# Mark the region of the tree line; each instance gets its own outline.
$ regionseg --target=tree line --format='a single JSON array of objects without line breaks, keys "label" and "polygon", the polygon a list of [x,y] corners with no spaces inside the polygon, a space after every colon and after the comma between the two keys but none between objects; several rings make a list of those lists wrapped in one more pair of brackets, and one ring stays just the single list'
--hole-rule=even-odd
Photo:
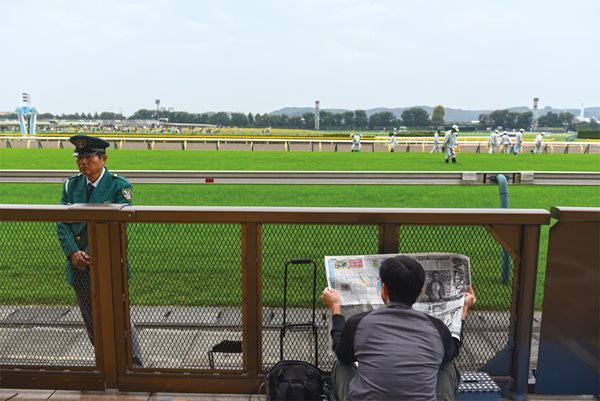
[{"label": "tree line", "polygon": [[[159,111],[147,109],[140,109],[127,118],[121,114],[109,112],[95,113],[80,113],[56,115],[49,113],[38,114],[38,119],[83,120],[147,120],[168,119],[170,123],[212,124],[218,126],[233,126],[240,127],[313,129],[315,125],[315,113],[308,112],[295,116],[289,116],[285,114],[254,114],[250,113],[246,114],[238,112],[196,113],[181,111]],[[434,109],[431,119],[426,110],[417,107],[404,110],[399,119],[394,113],[386,111],[373,114],[369,117],[364,109],[337,113],[322,110],[319,114],[319,125],[321,130],[360,130],[379,129],[399,127],[424,127],[434,124],[440,125],[444,123],[444,110],[442,106],[438,106]],[[13,113],[4,117],[11,119],[16,119],[17,115]]]},{"label": "tree line", "polygon": [[[167,119],[170,123],[211,124],[218,126],[252,127],[263,128],[271,127],[276,128],[313,129],[315,125],[315,113],[308,112],[295,116],[289,116],[284,114],[252,113],[245,114],[239,112],[193,113],[182,111],[175,111],[140,109],[127,118],[123,114],[113,112],[64,114],[56,115],[49,113],[38,114],[38,119],[83,120],[146,120]],[[388,111],[378,112],[368,116],[365,110],[346,111],[337,113],[322,110],[319,114],[319,125],[321,130],[375,130],[386,129],[390,130],[401,127],[429,129],[442,129],[445,122],[445,111],[443,106],[439,105],[433,109],[431,117],[424,108],[414,107],[403,111],[399,118],[393,113]],[[475,128],[481,129],[501,127],[505,129],[531,128],[533,120],[533,113],[529,111],[523,113],[510,111],[505,109],[479,115],[479,124]],[[571,112],[549,113],[538,118],[538,127],[555,127],[569,129],[575,129],[575,117]],[[17,115],[14,113],[4,116],[10,119],[16,119]]]},{"label": "tree line", "polygon": [[[529,111],[521,113],[517,112],[512,112],[508,110],[496,110],[488,114],[482,114],[479,118],[480,127],[502,127],[508,129],[526,128],[531,127],[533,120],[533,113]],[[564,128],[570,130],[575,129],[575,117],[573,113],[567,112],[554,113],[549,111],[547,114],[539,117],[536,124],[540,127],[557,128]]]}]

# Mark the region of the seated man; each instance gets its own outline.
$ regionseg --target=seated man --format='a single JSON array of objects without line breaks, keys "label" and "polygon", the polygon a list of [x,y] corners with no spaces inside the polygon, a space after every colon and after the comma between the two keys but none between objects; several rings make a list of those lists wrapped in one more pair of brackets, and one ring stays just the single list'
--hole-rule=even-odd
[{"label": "seated man", "polygon": [[[332,316],[332,342],[337,358],[332,371],[332,380],[337,399],[341,401],[364,400],[436,400],[453,400],[458,389],[459,375],[453,362],[462,343],[462,329],[460,340],[454,339],[445,324],[438,319],[412,309],[414,303],[422,291],[425,278],[424,270],[419,263],[406,256],[395,256],[384,261],[379,269],[382,283],[381,296],[386,306],[376,310],[355,315],[349,318],[347,322],[341,313],[340,296],[336,290],[326,288],[322,295],[323,302],[329,309]],[[477,301],[470,286],[464,302],[463,321],[469,309]]]}]

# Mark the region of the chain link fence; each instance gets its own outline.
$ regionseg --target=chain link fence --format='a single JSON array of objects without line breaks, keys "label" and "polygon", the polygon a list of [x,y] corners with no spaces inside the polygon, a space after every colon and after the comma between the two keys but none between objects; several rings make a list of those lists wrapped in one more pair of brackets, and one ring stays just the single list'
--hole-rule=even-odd
[{"label": "chain link fence", "polygon": [[8,366],[79,367],[92,367],[96,365],[94,350],[86,331],[73,289],[66,280],[65,265],[65,258],[57,238],[57,223],[41,222],[0,222],[0,365]]},{"label": "chain link fence", "polygon": [[127,229],[128,245],[128,261],[132,272],[129,284],[130,306],[130,317],[138,331],[145,368],[242,370],[241,340],[242,341],[241,229],[239,224],[220,225],[194,224],[129,224]]},{"label": "chain link fence", "polygon": [[[127,227],[130,315],[138,335],[143,358],[143,367],[160,369],[243,370],[242,339],[242,233],[240,224],[159,224],[129,223]],[[95,367],[94,350],[88,338],[73,290],[65,279],[65,259],[56,236],[56,223],[0,222],[0,288],[2,301],[0,307],[0,365],[68,366]],[[294,259],[311,259],[316,263],[315,316],[318,365],[327,372],[335,360],[330,351],[329,316],[319,297],[326,285],[324,256],[375,254],[379,252],[379,225],[264,224],[261,231],[262,295],[262,369],[265,373],[279,360],[281,343],[285,359],[315,360],[315,344],[313,332],[309,330],[290,330],[282,337],[285,263]],[[399,253],[448,252],[470,256],[472,281],[478,295],[478,304],[470,314],[465,331],[465,341],[458,363],[462,370],[478,370],[507,344],[512,297],[512,272],[507,285],[501,283],[502,248],[483,226],[428,226],[406,225],[400,227]],[[286,324],[312,323],[313,281],[312,265],[291,265],[288,278]],[[510,272],[514,268],[510,258]]]}]

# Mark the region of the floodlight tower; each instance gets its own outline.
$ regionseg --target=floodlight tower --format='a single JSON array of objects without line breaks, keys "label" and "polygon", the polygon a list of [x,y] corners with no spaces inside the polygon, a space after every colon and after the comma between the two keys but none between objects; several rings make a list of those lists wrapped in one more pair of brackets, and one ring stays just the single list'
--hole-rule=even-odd
[{"label": "floodlight tower", "polygon": [[315,102],[315,130],[319,130],[320,114],[320,102],[321,101],[317,100]]},{"label": "floodlight tower", "polygon": [[538,126],[538,106],[539,98],[535,97],[533,99],[533,116],[531,130],[532,131],[536,130]]},{"label": "floodlight tower", "polygon": [[155,118],[158,118],[159,114],[160,104],[160,99],[155,99],[156,110],[156,114]]}]

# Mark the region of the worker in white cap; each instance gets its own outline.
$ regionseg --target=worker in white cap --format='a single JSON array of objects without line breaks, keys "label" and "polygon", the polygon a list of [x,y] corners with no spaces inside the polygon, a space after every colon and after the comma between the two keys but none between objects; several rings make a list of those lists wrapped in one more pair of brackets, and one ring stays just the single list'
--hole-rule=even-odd
[{"label": "worker in white cap", "polygon": [[395,150],[397,143],[397,134],[395,130],[391,135],[390,140],[390,152],[395,152]]},{"label": "worker in white cap", "polygon": [[488,149],[489,154],[493,154],[497,153],[497,148],[498,130],[495,130],[491,132],[489,139],[488,145],[489,151]]},{"label": "worker in white cap", "polygon": [[440,140],[439,138],[440,130],[437,130],[434,135],[434,146],[430,153],[437,153],[441,152]]},{"label": "worker in white cap", "polygon": [[522,129],[520,129],[517,133],[515,137],[515,142],[513,148],[513,154],[518,155],[521,151],[522,144],[523,140],[523,134],[524,130]]},{"label": "worker in white cap", "polygon": [[362,136],[362,134],[351,133],[350,137],[352,137],[352,147],[351,152],[360,152],[361,150],[361,145],[360,141]]},{"label": "worker in white cap", "polygon": [[508,133],[507,131],[503,131],[503,133],[501,139],[501,143],[503,148],[503,152],[504,154],[508,154],[510,153],[511,145],[512,144]]},{"label": "worker in white cap", "polygon": [[534,148],[532,151],[532,153],[536,154],[541,152],[541,149],[543,141],[544,133],[539,133],[536,137],[534,143]]},{"label": "worker in white cap", "polygon": [[457,143],[456,137],[457,137],[459,130],[458,125],[453,125],[450,130],[446,131],[443,144],[445,152],[445,162],[448,163],[451,157],[453,163],[456,163],[456,156],[455,147]]}]

